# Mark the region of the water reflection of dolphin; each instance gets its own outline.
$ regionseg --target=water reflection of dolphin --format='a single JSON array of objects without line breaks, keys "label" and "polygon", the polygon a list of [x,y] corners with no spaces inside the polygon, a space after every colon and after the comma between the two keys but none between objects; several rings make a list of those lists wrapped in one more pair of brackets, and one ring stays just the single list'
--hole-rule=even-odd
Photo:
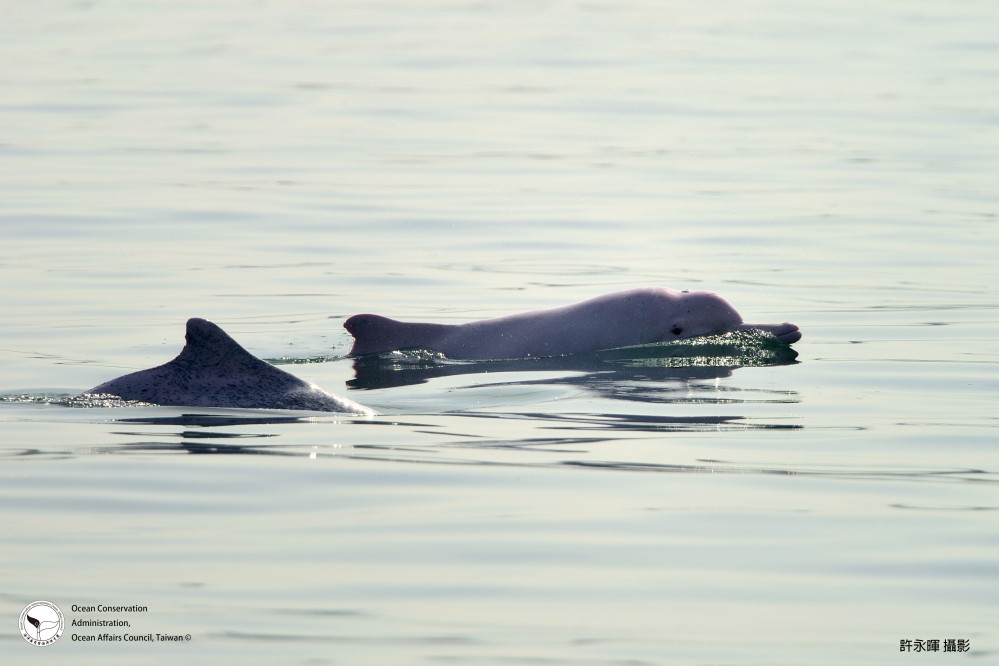
[{"label": "water reflection of dolphin", "polygon": [[204,319],[191,318],[186,325],[186,345],[177,357],[163,365],[125,375],[96,386],[76,398],[83,401],[104,399],[111,396],[126,400],[162,405],[283,409],[347,413],[359,415],[374,415],[374,411],[350,400],[330,393],[319,387],[306,382],[250,354],[218,326]]},{"label": "water reflection of dolphin", "polygon": [[487,360],[584,354],[603,350],[748,330],[763,331],[780,343],[791,344],[801,339],[801,332],[795,324],[750,324],[724,299],[715,293],[681,291],[660,287],[643,287],[604,295],[575,304],[454,325],[448,324],[403,322],[373,314],[351,316],[343,325],[355,339],[351,355],[362,355],[409,349],[420,349],[440,352],[452,359]]}]

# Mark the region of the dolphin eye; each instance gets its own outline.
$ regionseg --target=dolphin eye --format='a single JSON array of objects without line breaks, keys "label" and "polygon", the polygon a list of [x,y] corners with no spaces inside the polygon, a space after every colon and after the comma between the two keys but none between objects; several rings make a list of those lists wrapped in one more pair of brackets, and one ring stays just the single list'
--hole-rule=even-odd
[{"label": "dolphin eye", "polygon": [[674,335],[678,335],[682,334],[683,330],[681,326],[676,325],[672,327],[671,332]]}]

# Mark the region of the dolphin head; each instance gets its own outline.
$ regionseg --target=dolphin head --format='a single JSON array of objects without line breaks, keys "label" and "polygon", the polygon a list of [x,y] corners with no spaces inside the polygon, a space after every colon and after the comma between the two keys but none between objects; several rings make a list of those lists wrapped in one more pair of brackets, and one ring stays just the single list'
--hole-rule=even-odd
[{"label": "dolphin head", "polygon": [[772,324],[746,324],[736,309],[722,297],[712,292],[701,291],[691,292],[680,292],[678,299],[665,311],[663,340],[677,340],[706,335],[718,335],[730,332],[746,330],[761,330],[774,336],[777,341],[788,344],[796,342],[801,338],[800,329],[792,323]]},{"label": "dolphin head", "polygon": [[721,334],[737,329],[742,323],[742,317],[725,299],[712,292],[698,291],[696,292],[680,292],[679,298],[664,311],[663,323],[665,328],[663,340],[677,340],[700,336]]}]

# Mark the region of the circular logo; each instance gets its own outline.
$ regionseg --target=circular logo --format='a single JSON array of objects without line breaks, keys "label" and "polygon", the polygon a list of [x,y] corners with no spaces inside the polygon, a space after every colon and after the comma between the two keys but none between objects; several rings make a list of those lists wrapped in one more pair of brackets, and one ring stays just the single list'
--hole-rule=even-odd
[{"label": "circular logo", "polygon": [[64,620],[63,615],[59,607],[48,601],[36,601],[27,605],[21,613],[19,623],[21,635],[30,643],[37,646],[44,646],[52,644],[62,635],[64,628]]}]

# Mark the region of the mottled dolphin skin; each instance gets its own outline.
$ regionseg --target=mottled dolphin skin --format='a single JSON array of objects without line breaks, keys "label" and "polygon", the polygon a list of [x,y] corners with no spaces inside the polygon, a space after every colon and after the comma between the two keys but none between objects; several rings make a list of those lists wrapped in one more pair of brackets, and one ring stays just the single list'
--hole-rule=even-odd
[{"label": "mottled dolphin skin", "polygon": [[415,348],[437,351],[452,359],[494,360],[590,353],[602,350],[753,329],[768,332],[779,342],[791,344],[801,339],[800,329],[794,324],[748,324],[728,302],[715,293],[678,291],[662,287],[644,287],[604,295],[575,304],[454,325],[427,323],[407,323],[372,314],[360,314],[349,318],[343,325],[356,340],[349,354],[360,355]]},{"label": "mottled dolphin skin", "polygon": [[192,318],[186,323],[186,345],[177,357],[163,365],[125,375],[99,385],[78,396],[83,399],[109,396],[161,405],[283,409],[347,413],[359,415],[375,415],[374,411],[350,400],[331,394],[319,387],[306,382],[250,354],[217,325],[204,319]]}]

